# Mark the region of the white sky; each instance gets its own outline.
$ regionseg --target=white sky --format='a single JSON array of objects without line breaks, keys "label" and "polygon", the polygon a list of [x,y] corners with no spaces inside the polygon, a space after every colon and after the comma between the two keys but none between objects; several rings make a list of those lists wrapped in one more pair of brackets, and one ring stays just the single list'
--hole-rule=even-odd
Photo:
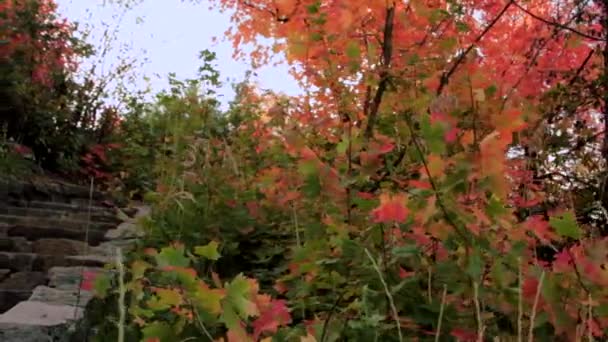
[{"label": "white sky", "polygon": [[[118,44],[132,44],[133,54],[145,50],[147,54],[137,53],[143,59],[144,55],[150,60],[141,70],[142,81],[138,82],[138,87],[145,88],[144,76],[151,77],[152,90],[157,91],[167,86],[166,75],[171,72],[175,72],[179,78],[194,77],[199,66],[198,53],[205,48],[217,53],[217,65],[223,82],[227,77],[235,81],[241,81],[249,67],[247,61],[235,61],[232,57],[232,42],[222,40],[224,33],[230,25],[229,13],[221,13],[216,10],[209,10],[206,0],[196,5],[188,1],[174,0],[145,0],[127,13],[120,23],[118,33]],[[102,23],[108,23],[112,29],[117,26],[116,14],[120,12],[116,7],[109,5],[103,6],[103,0],[56,0],[59,6],[59,11],[71,21],[90,24],[94,27],[92,43],[96,46],[104,29]],[[259,86],[292,95],[302,92],[287,71],[285,65],[277,67],[269,66],[257,71]],[[228,81],[220,90],[221,100],[224,104],[235,96]],[[111,64],[119,53],[114,53],[106,63]],[[214,36],[219,38],[216,43],[211,42]],[[143,23],[138,23],[137,17],[143,18]]]}]

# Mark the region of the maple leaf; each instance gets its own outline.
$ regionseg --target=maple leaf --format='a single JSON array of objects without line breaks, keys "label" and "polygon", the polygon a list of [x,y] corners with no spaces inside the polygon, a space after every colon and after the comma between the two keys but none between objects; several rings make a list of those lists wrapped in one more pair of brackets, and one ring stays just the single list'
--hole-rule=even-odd
[{"label": "maple leaf", "polygon": [[216,315],[220,314],[222,311],[222,307],[221,303],[223,298],[225,298],[225,291],[222,289],[210,289],[205,283],[201,282],[198,288],[194,293],[193,300],[194,303],[201,308],[206,312]]},{"label": "maple leaf", "polygon": [[246,319],[251,316],[255,316],[259,315],[259,310],[251,298],[252,290],[251,284],[241,273],[231,281],[226,287],[226,296],[223,300],[229,304],[241,318]]},{"label": "maple leaf", "polygon": [[274,300],[265,311],[261,312],[260,317],[252,323],[254,330],[254,339],[258,339],[261,334],[267,332],[276,333],[279,326],[288,325],[291,321],[291,316],[284,300]]},{"label": "maple leaf", "polygon": [[194,252],[197,255],[201,256],[210,260],[218,260],[221,256],[217,250],[219,245],[220,244],[216,241],[212,241],[207,244],[208,245],[203,246],[199,246],[195,247]]},{"label": "maple leaf", "polygon": [[395,222],[402,223],[406,221],[409,211],[406,206],[407,202],[407,197],[403,194],[390,195],[385,193],[380,195],[380,206],[372,211],[374,222],[379,223],[390,223]]},{"label": "maple leaf", "polygon": [[155,311],[159,311],[171,308],[171,307],[180,305],[183,302],[182,297],[178,291],[174,289],[157,288],[153,288],[153,292],[157,295],[151,298],[147,303],[148,307]]}]

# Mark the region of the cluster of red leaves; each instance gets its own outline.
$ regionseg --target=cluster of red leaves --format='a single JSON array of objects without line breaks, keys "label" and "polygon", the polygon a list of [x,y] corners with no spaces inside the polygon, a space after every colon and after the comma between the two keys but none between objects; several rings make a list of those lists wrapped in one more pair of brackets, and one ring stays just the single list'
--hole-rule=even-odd
[{"label": "cluster of red leaves", "polygon": [[113,149],[119,148],[120,144],[109,143],[111,144],[97,144],[90,147],[87,153],[84,154],[82,158],[82,172],[89,176],[93,177],[98,180],[102,181],[111,179],[114,175],[108,170],[108,161],[107,152]]},{"label": "cluster of red leaves", "polygon": [[[52,85],[52,77],[55,72],[73,71],[77,68],[76,56],[69,39],[72,35],[74,28],[67,20],[58,18],[56,13],[57,5],[53,0],[4,0],[0,5],[0,12],[2,16],[0,20],[0,38],[3,42],[0,46],[0,60],[10,60],[17,55],[31,68],[31,80],[35,83],[46,86]],[[31,23],[26,22],[32,18],[36,18],[39,28],[33,33],[30,27]]]}]

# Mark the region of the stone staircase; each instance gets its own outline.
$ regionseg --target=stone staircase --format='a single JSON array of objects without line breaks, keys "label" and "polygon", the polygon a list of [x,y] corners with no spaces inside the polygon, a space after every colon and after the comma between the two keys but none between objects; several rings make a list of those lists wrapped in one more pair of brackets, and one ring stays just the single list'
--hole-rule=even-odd
[{"label": "stone staircase", "polygon": [[98,192],[91,193],[87,187],[57,182],[9,182],[0,180],[0,341],[12,342],[67,341],[67,330],[83,316],[83,310],[93,294],[80,289],[83,274],[103,272],[103,265],[115,261],[116,246],[127,250],[139,235],[134,220],[147,213],[145,208],[119,210],[113,207],[107,197]]}]

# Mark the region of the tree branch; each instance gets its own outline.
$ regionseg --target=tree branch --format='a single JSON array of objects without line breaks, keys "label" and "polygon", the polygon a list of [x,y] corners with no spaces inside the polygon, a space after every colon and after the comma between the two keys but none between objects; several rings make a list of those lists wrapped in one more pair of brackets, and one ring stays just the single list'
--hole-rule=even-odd
[{"label": "tree branch", "polygon": [[603,41],[602,38],[595,37],[563,24],[543,18],[533,13],[529,10],[525,8],[518,3],[514,1],[511,2],[521,10],[533,18],[546,24],[569,31],[587,39],[595,41]]},{"label": "tree branch", "polygon": [[452,66],[448,71],[443,73],[441,77],[440,83],[436,92],[437,95],[441,95],[444,88],[448,85],[450,77],[451,77],[458,67],[464,60],[464,59],[481,39],[485,36],[504,14],[513,3],[514,5],[514,0],[510,0],[505,6],[498,14],[488,25],[481,33],[465,51],[459,55],[455,62]]},{"label": "tree branch", "polygon": [[393,46],[392,46],[395,10],[396,4],[393,2],[391,6],[386,9],[386,17],[384,29],[382,52],[383,57],[381,69],[380,80],[376,93],[369,108],[369,113],[365,113],[368,117],[368,121],[364,135],[365,139],[370,139],[373,135],[373,130],[383,96],[388,86],[389,76],[389,71],[392,55]]}]

